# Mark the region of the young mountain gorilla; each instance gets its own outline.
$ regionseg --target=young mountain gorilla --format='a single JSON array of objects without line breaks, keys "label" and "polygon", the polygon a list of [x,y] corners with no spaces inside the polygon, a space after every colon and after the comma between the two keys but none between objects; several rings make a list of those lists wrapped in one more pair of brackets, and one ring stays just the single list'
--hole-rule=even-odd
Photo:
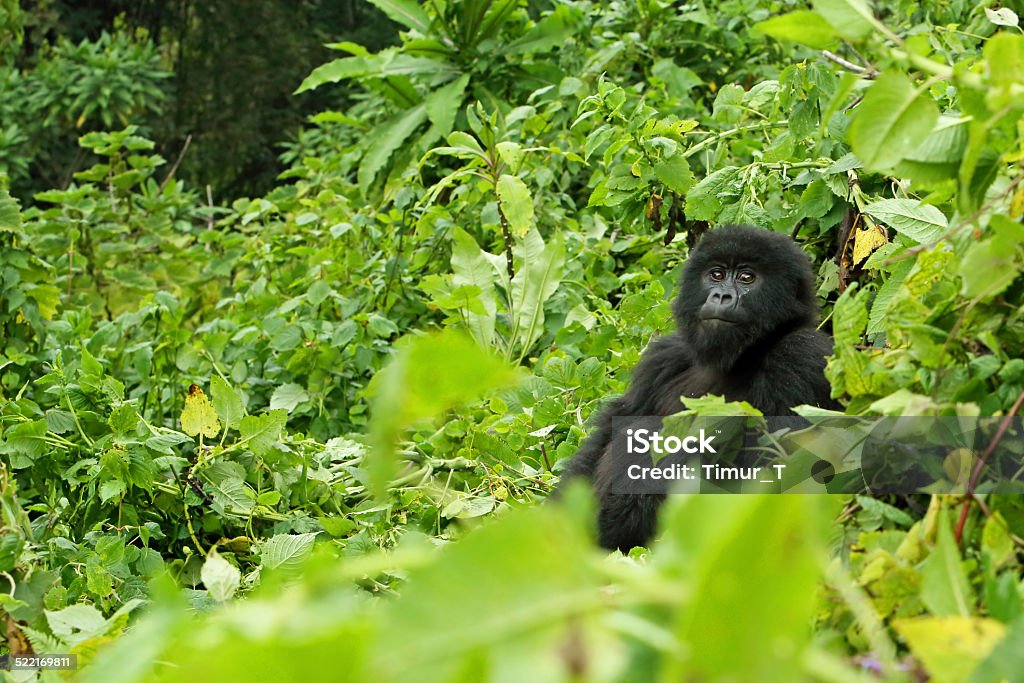
[{"label": "young mountain gorilla", "polygon": [[723,395],[729,401],[747,401],[768,417],[792,415],[791,407],[803,404],[839,408],[830,397],[830,387],[824,376],[825,358],[832,350],[832,339],[816,330],[818,313],[815,300],[814,279],[808,259],[790,237],[753,227],[726,226],[707,234],[692,252],[683,270],[680,292],[672,307],[678,330],[651,343],[636,368],[628,392],[610,403],[597,419],[596,428],[570,462],[562,481],[582,475],[591,479],[599,501],[599,541],[605,548],[624,550],[648,543],[655,529],[656,512],[664,496],[611,494],[610,452],[613,416],[665,416],[681,411],[680,397],[698,397],[707,394]]}]

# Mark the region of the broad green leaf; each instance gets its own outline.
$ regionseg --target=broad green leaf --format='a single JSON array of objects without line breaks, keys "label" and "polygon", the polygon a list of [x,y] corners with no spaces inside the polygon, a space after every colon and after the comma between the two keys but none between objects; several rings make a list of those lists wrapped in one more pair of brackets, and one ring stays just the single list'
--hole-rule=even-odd
[{"label": "broad green leaf", "polygon": [[201,570],[201,579],[210,596],[219,602],[225,602],[231,598],[239,588],[241,580],[240,570],[214,551],[211,555],[206,558]]},{"label": "broad green leaf", "polygon": [[287,383],[276,388],[271,398],[270,405],[270,410],[280,409],[290,412],[296,407],[301,404],[309,401],[309,396],[305,389],[301,386],[293,383]]},{"label": "broad green leaf", "polygon": [[425,683],[496,679],[504,676],[463,675],[469,666],[479,673],[476,662],[487,661],[507,672],[510,681],[565,681],[565,635],[571,628],[596,626],[589,614],[603,615],[600,585],[591,557],[593,553],[580,522],[555,505],[531,509],[520,509],[446,547],[433,563],[411,574],[399,600],[381,605],[379,632],[388,635],[374,644],[375,680],[392,681],[408,680],[410,671],[418,672],[414,678]]},{"label": "broad green leaf", "polygon": [[372,69],[366,57],[347,57],[333,60],[316,68],[305,78],[296,91],[296,94],[314,89],[326,83],[333,83],[341,80],[363,76],[369,73]]},{"label": "broad green leaf", "polygon": [[754,25],[754,30],[780,40],[796,42],[817,49],[826,49],[831,48],[838,44],[838,33],[820,13],[804,10],[797,10],[792,12],[761,21]]},{"label": "broad green leaf", "polygon": [[745,93],[743,87],[735,84],[725,84],[717,93],[714,101],[712,119],[728,123],[734,123],[740,120],[744,112],[742,105]]},{"label": "broad green leaf", "polygon": [[312,532],[302,534],[278,534],[259,545],[262,566],[268,569],[290,572],[298,568],[311,551],[317,534]]},{"label": "broad green leaf", "polygon": [[565,5],[556,4],[553,10],[539,21],[521,37],[511,43],[501,51],[506,54],[513,55],[544,52],[562,44],[574,32],[574,24],[579,20],[579,10]]},{"label": "broad green leaf", "polygon": [[663,58],[656,61],[651,67],[651,75],[665,83],[666,88],[670,95],[679,98],[686,96],[692,88],[700,86],[703,82],[699,76],[691,69],[677,65],[672,58]]},{"label": "broad green leaf", "polygon": [[824,559],[824,538],[830,513],[821,505],[821,499],[814,496],[672,496],[664,516],[664,536],[657,560],[659,564],[681,574],[691,598],[676,611],[674,630],[678,641],[688,646],[665,657],[661,680],[748,681],[790,683],[810,638],[809,624],[817,604],[817,587]]},{"label": "broad green leaf", "polygon": [[521,361],[543,332],[544,305],[557,290],[561,280],[562,271],[565,261],[565,244],[561,233],[556,232],[546,245],[539,233],[534,228],[515,250],[519,267],[511,284],[513,308],[513,328],[512,337],[519,349]]},{"label": "broad green leaf", "polygon": [[1007,32],[1000,32],[987,41],[984,48],[985,59],[989,68],[990,80],[994,87],[987,92],[987,104],[992,111],[997,111],[1005,107],[1021,108],[1021,89],[1024,85],[1024,36],[1011,34]]},{"label": "broad green leaf", "polygon": [[686,216],[691,219],[713,221],[717,219],[723,205],[739,181],[740,169],[734,165],[717,170],[700,181],[687,194]]},{"label": "broad green leaf", "polygon": [[384,12],[390,19],[418,32],[425,35],[430,34],[431,21],[417,0],[367,0]]},{"label": "broad green leaf", "polygon": [[984,295],[993,296],[1001,294],[1019,275],[1024,264],[1024,226],[1001,215],[993,215],[990,222],[991,234],[969,246],[959,265],[959,273],[963,281],[962,295],[972,298]]},{"label": "broad green leaf", "polygon": [[905,278],[915,263],[908,259],[898,263],[880,288],[872,303],[867,329],[869,335],[877,334],[885,331],[888,320],[887,315],[890,306],[898,293]]},{"label": "broad green leaf", "polygon": [[867,37],[875,31],[877,24],[870,6],[866,0],[812,0],[812,7],[844,38],[856,41]]},{"label": "broad green leaf", "polygon": [[669,158],[658,161],[652,166],[655,176],[673,192],[683,195],[693,186],[696,181],[687,161],[680,153]]},{"label": "broad green leaf", "polygon": [[530,191],[521,179],[512,175],[504,174],[497,180],[496,189],[501,212],[508,222],[512,233],[517,237],[523,238],[532,228],[534,220],[534,212],[533,201]]},{"label": "broad green leaf", "polygon": [[75,604],[56,611],[45,610],[45,614],[47,622],[53,634],[69,645],[73,645],[93,637],[101,636],[105,633],[107,624],[102,614],[94,606],[83,604]]},{"label": "broad green leaf", "polygon": [[501,141],[496,146],[499,157],[511,173],[517,173],[524,156],[522,146],[517,143],[509,141]]},{"label": "broad green leaf", "polygon": [[441,514],[444,518],[449,519],[457,518],[466,519],[477,517],[488,514],[495,508],[496,502],[492,496],[483,496],[461,495],[453,500],[442,509]]},{"label": "broad green leaf", "polygon": [[428,119],[425,104],[420,104],[399,115],[375,129],[366,152],[359,166],[358,179],[360,189],[365,196],[379,173],[387,164],[394,152],[405,144],[407,139]]},{"label": "broad green leaf", "polygon": [[242,476],[220,478],[216,475],[208,477],[214,480],[203,487],[212,496],[211,508],[219,515],[229,514],[246,515],[252,512],[255,506],[252,494],[252,490],[241,477],[245,475],[243,471]]},{"label": "broad green leaf", "polygon": [[972,614],[975,600],[970,585],[962,564],[959,550],[947,519],[944,515],[939,521],[936,545],[927,559],[921,574],[921,598],[928,610],[935,616],[957,616],[968,617]]},{"label": "broad green leaf", "polygon": [[0,232],[15,232],[21,230],[21,219],[18,202],[9,193],[5,188],[0,187]]},{"label": "broad green leaf", "polygon": [[190,436],[202,435],[208,438],[214,438],[220,433],[221,427],[215,409],[203,391],[197,385],[192,385],[185,400],[185,406],[180,416],[182,431]]},{"label": "broad green leaf", "polygon": [[135,429],[139,421],[139,417],[134,407],[130,404],[124,403],[113,410],[108,418],[108,424],[114,433],[120,435],[126,434]]},{"label": "broad green leaf", "polygon": [[462,107],[465,89],[469,82],[469,74],[464,74],[455,80],[436,90],[424,99],[424,105],[429,119],[432,125],[425,137],[431,140],[438,139],[447,135],[451,132],[458,112]]},{"label": "broad green leaf", "polygon": [[474,339],[483,347],[490,347],[494,341],[497,304],[495,285],[497,281],[497,273],[474,238],[457,226],[453,231],[452,248],[452,256],[453,284],[457,286],[469,286],[479,288],[480,293],[478,297],[483,313],[471,312],[467,314],[467,324]]},{"label": "broad green leaf", "polygon": [[220,419],[230,428],[237,428],[239,422],[245,414],[245,409],[237,393],[224,379],[218,375],[211,378],[211,393],[213,406]]},{"label": "broad green leaf", "polygon": [[246,441],[247,447],[258,456],[265,456],[278,442],[283,428],[287,420],[287,412],[283,410],[271,410],[267,413],[257,416],[247,416],[241,419],[238,428],[242,439]]},{"label": "broad green leaf", "polygon": [[919,90],[904,74],[890,71],[879,77],[868,90],[862,102],[857,106],[856,113],[847,133],[853,150],[868,169],[887,171],[913,152],[928,137],[940,115],[934,99]]},{"label": "broad green leaf", "polygon": [[919,200],[909,199],[883,199],[866,204],[863,211],[876,220],[919,243],[929,243],[941,237],[949,228],[948,221],[942,212],[935,206],[923,204]]},{"label": "broad green leaf", "polygon": [[968,119],[941,116],[934,129],[922,143],[905,157],[895,168],[895,173],[900,177],[909,179],[919,186],[928,187],[957,177],[958,170],[966,149],[968,137]]}]

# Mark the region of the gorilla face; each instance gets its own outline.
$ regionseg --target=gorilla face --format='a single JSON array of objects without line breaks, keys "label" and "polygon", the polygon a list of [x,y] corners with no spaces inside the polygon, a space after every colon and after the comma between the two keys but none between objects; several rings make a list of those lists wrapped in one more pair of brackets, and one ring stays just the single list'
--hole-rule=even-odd
[{"label": "gorilla face", "polygon": [[784,235],[754,228],[731,226],[708,233],[690,255],[683,273],[679,296],[673,306],[678,328],[695,352],[697,363],[726,372],[747,349],[764,339],[804,325],[813,325],[817,316],[813,285],[814,280],[809,260],[792,240]]},{"label": "gorilla face", "polygon": [[735,325],[745,323],[743,299],[757,290],[761,283],[753,268],[744,264],[734,267],[722,264],[713,264],[703,275],[703,284],[706,297],[703,305],[699,311],[699,317],[704,326],[727,325]]}]

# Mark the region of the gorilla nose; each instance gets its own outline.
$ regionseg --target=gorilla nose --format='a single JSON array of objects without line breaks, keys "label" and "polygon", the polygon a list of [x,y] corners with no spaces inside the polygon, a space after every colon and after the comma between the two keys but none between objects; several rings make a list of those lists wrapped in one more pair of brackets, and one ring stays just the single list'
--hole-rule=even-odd
[{"label": "gorilla nose", "polygon": [[736,297],[731,292],[712,292],[708,299],[708,302],[723,309],[728,310],[734,306]]},{"label": "gorilla nose", "polygon": [[734,322],[736,317],[736,313],[738,306],[738,298],[735,293],[728,291],[713,291],[708,296],[704,304],[700,310],[700,318],[704,320],[720,320],[728,322]]}]

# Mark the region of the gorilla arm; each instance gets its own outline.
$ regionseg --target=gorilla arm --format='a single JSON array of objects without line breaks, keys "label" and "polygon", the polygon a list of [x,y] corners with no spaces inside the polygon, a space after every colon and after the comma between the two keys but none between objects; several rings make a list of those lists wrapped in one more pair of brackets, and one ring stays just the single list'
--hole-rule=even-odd
[{"label": "gorilla arm", "polygon": [[613,438],[612,418],[619,416],[668,415],[682,409],[679,399],[682,392],[682,381],[690,366],[690,353],[686,344],[678,334],[670,334],[654,341],[647,347],[633,373],[628,391],[603,408],[595,424],[595,429],[586,439],[562,476],[563,482],[580,474],[592,479],[598,462]]}]

